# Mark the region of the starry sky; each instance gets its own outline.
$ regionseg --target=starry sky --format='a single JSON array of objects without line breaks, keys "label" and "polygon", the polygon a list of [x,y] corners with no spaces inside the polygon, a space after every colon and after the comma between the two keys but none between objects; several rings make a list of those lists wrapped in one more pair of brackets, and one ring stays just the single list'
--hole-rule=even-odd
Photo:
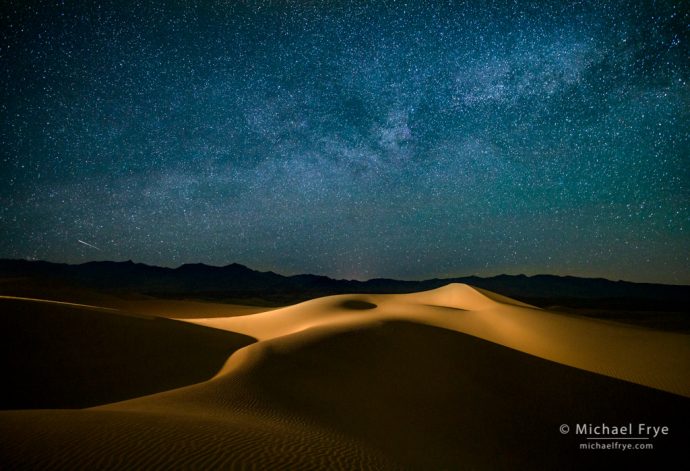
[{"label": "starry sky", "polygon": [[344,278],[390,277],[408,279],[469,275],[542,273],[690,284],[690,7],[686,1],[326,1],[310,0],[276,1],[131,2],[5,0],[0,7],[0,257],[73,262],[126,259],[169,267],[192,262],[223,265],[233,262],[285,274],[312,273]]}]

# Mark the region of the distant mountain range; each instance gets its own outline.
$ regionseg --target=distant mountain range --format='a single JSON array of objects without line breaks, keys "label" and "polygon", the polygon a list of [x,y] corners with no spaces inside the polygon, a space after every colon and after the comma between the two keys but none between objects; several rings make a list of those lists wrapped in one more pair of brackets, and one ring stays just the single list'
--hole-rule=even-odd
[{"label": "distant mountain range", "polygon": [[239,264],[218,267],[201,264],[186,264],[174,269],[131,262],[92,262],[76,265],[36,261],[0,259],[0,278],[14,280],[13,287],[23,279],[32,283],[68,285],[116,294],[131,293],[160,297],[210,299],[257,304],[280,305],[333,294],[352,293],[402,293],[428,290],[454,282],[465,283],[492,291],[542,307],[561,306],[583,308],[690,312],[690,285],[666,285],[549,275],[502,275],[485,278],[475,276],[417,281],[406,281],[390,279],[376,279],[361,281],[332,279],[326,276],[306,275],[285,276],[270,272],[260,272]]}]

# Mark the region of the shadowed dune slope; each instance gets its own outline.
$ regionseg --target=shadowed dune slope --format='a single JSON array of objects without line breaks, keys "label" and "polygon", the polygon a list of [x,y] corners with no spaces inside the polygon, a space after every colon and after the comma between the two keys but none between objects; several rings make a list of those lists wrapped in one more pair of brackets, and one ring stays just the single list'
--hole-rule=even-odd
[{"label": "shadowed dune slope", "polygon": [[0,394],[0,407],[7,409],[36,408],[79,408],[103,404],[171,389],[206,380],[214,375],[232,352],[253,342],[253,338],[247,336],[165,319],[130,315],[117,311],[61,304],[7,299],[0,299],[0,360],[4,378]]},{"label": "shadowed dune slope", "polygon": [[[318,329],[252,345],[238,352],[224,372],[207,382],[164,393],[82,411],[14,412],[0,414],[0,434],[7,438],[1,452],[7,470],[22,466],[68,468],[76,465],[102,469],[239,468],[252,466],[262,469],[478,469],[482,470],[545,469],[585,469],[595,464],[613,466],[646,464],[673,470],[672,460],[682,458],[690,416],[689,399],[551,362],[454,331],[405,322],[370,323],[349,330]],[[560,424],[603,423],[613,424],[644,423],[669,425],[672,435],[654,441],[655,450],[608,453],[577,448],[584,439],[559,433]]]},{"label": "shadowed dune slope", "polygon": [[0,413],[0,463],[5,470],[42,469],[154,470],[191,469],[235,470],[259,469],[339,470],[368,469],[375,470],[398,469],[382,456],[340,434],[275,413],[268,417],[237,412],[216,417],[213,409],[197,414],[188,414],[174,410],[158,413],[134,412],[88,409],[84,410],[14,411]]}]

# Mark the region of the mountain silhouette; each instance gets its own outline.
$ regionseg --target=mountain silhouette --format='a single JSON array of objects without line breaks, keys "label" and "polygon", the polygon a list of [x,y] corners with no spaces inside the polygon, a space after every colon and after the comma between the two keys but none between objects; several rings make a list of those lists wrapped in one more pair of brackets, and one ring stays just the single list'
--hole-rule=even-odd
[{"label": "mountain silhouette", "polygon": [[334,279],[324,276],[305,274],[289,276],[253,270],[243,265],[235,263],[220,267],[199,263],[182,265],[176,268],[157,267],[131,261],[119,262],[106,261],[90,262],[77,265],[39,261],[0,259],[0,277],[5,280],[0,286],[4,294],[17,294],[8,292],[21,284],[70,286],[120,294],[137,294],[160,297],[189,298],[244,301],[272,305],[288,304],[327,295],[350,293],[406,293],[433,289],[451,283],[464,283],[496,292],[541,307],[563,307],[637,311],[689,312],[690,286],[613,281],[601,278],[582,278],[570,276],[538,275],[501,275],[484,278],[474,276],[413,281],[378,278],[365,281]]}]

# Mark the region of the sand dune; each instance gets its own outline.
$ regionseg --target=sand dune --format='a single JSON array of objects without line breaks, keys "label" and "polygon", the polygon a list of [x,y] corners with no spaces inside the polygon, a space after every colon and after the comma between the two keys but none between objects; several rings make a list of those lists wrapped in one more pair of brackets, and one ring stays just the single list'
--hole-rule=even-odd
[{"label": "sand dune", "polygon": [[[501,296],[462,285],[451,285],[432,291],[402,295],[344,295],[321,298],[281,309],[236,317],[191,319],[186,323],[166,321],[175,325],[199,324],[259,339],[233,353],[213,379],[164,392],[83,410],[17,411],[0,413],[0,463],[3,468],[196,469],[522,469],[581,469],[594,466],[652,465],[670,470],[674,461],[683,457],[690,414],[689,386],[690,336],[666,333],[550,313]],[[580,438],[558,433],[559,425],[577,423],[650,423],[670,426],[673,434],[655,442],[656,449],[637,453],[579,451]]]},{"label": "sand dune", "polygon": [[499,295],[465,285],[452,284],[441,288],[425,292],[399,295],[344,295],[325,297],[269,312],[240,317],[189,320],[202,325],[241,333],[263,340],[269,340],[316,327],[343,329],[366,323],[399,320],[414,322],[461,332],[552,361],[690,397],[690,335],[656,331],[573,316],[551,313]]},{"label": "sand dune", "polygon": [[251,337],[164,319],[72,303],[0,298],[0,366],[5,378],[0,393],[0,409],[34,408],[80,408],[113,402],[176,388],[206,380],[214,375],[232,352],[255,341]]},{"label": "sand dune", "polygon": [[192,300],[164,299],[128,292],[114,294],[76,286],[51,282],[51,287],[36,280],[21,278],[0,279],[0,298],[16,298],[31,299],[35,301],[60,302],[102,308],[115,309],[126,312],[170,318],[221,317],[236,316],[268,311],[273,309],[269,307],[251,306],[208,301]]}]

